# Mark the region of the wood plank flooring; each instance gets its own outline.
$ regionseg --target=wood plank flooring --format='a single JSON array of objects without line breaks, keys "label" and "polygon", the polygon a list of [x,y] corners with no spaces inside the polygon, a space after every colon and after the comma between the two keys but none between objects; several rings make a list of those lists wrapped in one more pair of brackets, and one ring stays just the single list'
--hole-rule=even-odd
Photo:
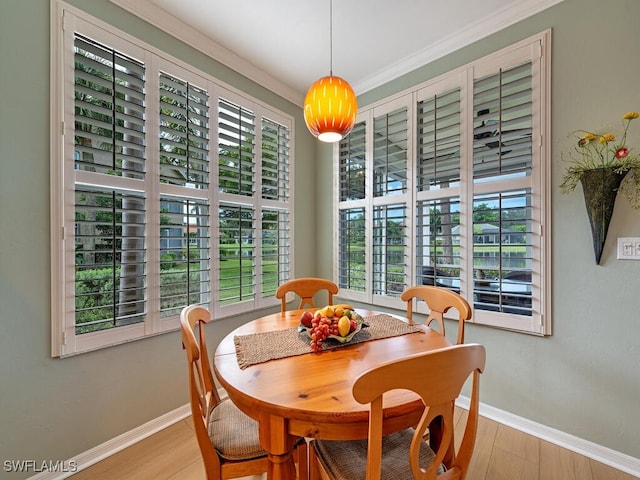
[{"label": "wood plank flooring", "polygon": [[[637,480],[637,478],[608,466],[480,416],[477,440],[468,480]],[[205,478],[203,467],[190,418],[179,422],[128,448],[72,476],[70,480],[113,480],[124,479],[147,480],[201,480]],[[466,410],[457,409],[458,425],[462,425],[466,419]],[[264,480],[267,476],[246,477],[240,480]]]}]

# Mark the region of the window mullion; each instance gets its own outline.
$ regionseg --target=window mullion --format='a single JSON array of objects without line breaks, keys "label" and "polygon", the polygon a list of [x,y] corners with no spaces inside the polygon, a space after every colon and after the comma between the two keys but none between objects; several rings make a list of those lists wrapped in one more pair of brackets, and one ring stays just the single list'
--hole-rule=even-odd
[{"label": "window mullion", "polygon": [[461,165],[460,180],[461,184],[460,195],[461,212],[460,219],[460,243],[463,247],[461,253],[461,294],[466,298],[472,298],[474,281],[473,266],[473,216],[472,201],[474,193],[473,170],[473,80],[474,68],[466,68],[461,75],[461,117],[462,122],[461,129]]},{"label": "window mullion", "polygon": [[[160,320],[160,253],[159,249],[160,241],[160,186],[159,177],[160,173],[159,156],[159,122],[147,121],[145,127],[145,142],[147,146],[148,157],[147,166],[147,174],[145,178],[145,189],[147,196],[147,267],[148,271],[147,280],[147,306],[149,318],[155,319],[147,322],[145,334],[151,334],[158,333],[162,327]],[[158,65],[153,56],[149,55],[147,62],[147,90],[152,93],[147,96],[147,104],[148,112],[159,112],[159,72]]]}]

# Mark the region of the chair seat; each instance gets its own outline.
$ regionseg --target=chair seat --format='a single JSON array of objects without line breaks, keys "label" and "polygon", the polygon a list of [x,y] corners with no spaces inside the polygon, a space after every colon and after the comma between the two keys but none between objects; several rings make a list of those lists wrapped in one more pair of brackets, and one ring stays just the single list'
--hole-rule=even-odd
[{"label": "chair seat", "polygon": [[[367,463],[367,440],[336,441],[316,440],[315,445],[318,456],[325,468],[335,480],[365,480]],[[409,465],[409,446],[411,442],[414,430],[407,429],[383,437],[382,473],[381,480],[414,480]],[[432,463],[435,457],[434,451],[424,441],[420,453],[420,463],[423,468]],[[446,470],[442,464],[438,470],[438,475]]]},{"label": "chair seat", "polygon": [[261,457],[267,455],[266,451],[262,449],[258,439],[258,423],[239,410],[229,399],[225,399],[216,405],[211,414],[208,427],[208,433],[214,447],[222,458],[229,460],[243,460]]}]

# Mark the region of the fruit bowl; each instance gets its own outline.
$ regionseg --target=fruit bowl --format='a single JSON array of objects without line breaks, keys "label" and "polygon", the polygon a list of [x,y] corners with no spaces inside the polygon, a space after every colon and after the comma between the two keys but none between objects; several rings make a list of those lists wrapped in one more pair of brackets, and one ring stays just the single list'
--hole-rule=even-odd
[{"label": "fruit bowl", "polygon": [[349,305],[345,304],[331,306],[327,306],[312,313],[306,310],[301,316],[298,331],[300,332],[304,331],[310,339],[310,346],[314,352],[322,351],[322,344],[329,339],[335,340],[340,343],[348,343],[363,327],[367,325],[363,318]]},{"label": "fruit bowl", "polygon": [[[368,326],[364,320],[360,315],[356,313],[356,326],[354,330],[350,331],[348,335],[344,336],[336,335],[331,335],[327,336],[327,339],[332,339],[337,341],[341,343],[347,343],[352,340],[355,335],[364,327],[362,326]],[[311,328],[301,324],[297,327],[299,331],[306,331],[307,335],[311,338]]]}]

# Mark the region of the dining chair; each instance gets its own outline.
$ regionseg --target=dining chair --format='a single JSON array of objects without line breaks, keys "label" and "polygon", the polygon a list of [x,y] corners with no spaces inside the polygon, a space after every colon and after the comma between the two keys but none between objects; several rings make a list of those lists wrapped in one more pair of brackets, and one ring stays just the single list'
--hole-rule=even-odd
[{"label": "dining chair", "polygon": [[[479,398],[479,375],[484,370],[486,354],[485,348],[478,344],[462,344],[412,355],[369,369],[357,377],[352,389],[354,399],[363,404],[370,404],[368,440],[312,440],[309,447],[310,480],[359,480],[436,479],[445,480],[464,479],[468,470],[475,444],[478,420]],[[416,427],[384,435],[383,404],[383,393],[395,389],[408,389],[419,395],[426,407]],[[464,431],[460,442],[454,441],[454,403],[468,377],[472,377],[470,406]],[[427,429],[432,430],[428,442],[423,439]],[[433,434],[433,424],[438,426],[438,436]],[[455,444],[460,444],[456,452]]]},{"label": "dining chair", "polygon": [[311,277],[305,277],[290,280],[285,282],[278,287],[275,294],[276,298],[281,299],[281,311],[283,314],[286,310],[286,299],[287,293],[292,292],[296,294],[301,300],[298,308],[301,309],[306,305],[315,308],[316,306],[313,300],[314,295],[320,291],[326,290],[328,293],[328,301],[327,305],[333,305],[333,295],[338,294],[338,286],[333,282],[327,279]]},{"label": "dining chair", "polygon": [[425,323],[428,327],[434,320],[438,322],[440,334],[445,335],[444,314],[452,308],[456,309],[458,313],[458,319],[457,344],[464,344],[464,330],[465,322],[472,318],[472,310],[470,305],[467,300],[457,293],[446,288],[433,286],[420,285],[410,287],[403,291],[400,298],[407,303],[407,311],[406,315],[409,323],[414,323],[412,318],[413,308],[413,298],[422,299],[427,305],[430,311]]},{"label": "dining chair", "polygon": [[[221,480],[261,474],[268,470],[268,456],[259,443],[258,423],[242,412],[227,398],[221,399],[216,386],[209,361],[204,326],[210,321],[211,315],[207,309],[198,305],[184,307],[180,315],[183,348],[186,349],[189,375],[190,406],[197,440],[208,480]],[[308,452],[306,440],[302,437],[297,443],[294,450],[294,459],[298,465],[298,480],[308,479]]]}]

